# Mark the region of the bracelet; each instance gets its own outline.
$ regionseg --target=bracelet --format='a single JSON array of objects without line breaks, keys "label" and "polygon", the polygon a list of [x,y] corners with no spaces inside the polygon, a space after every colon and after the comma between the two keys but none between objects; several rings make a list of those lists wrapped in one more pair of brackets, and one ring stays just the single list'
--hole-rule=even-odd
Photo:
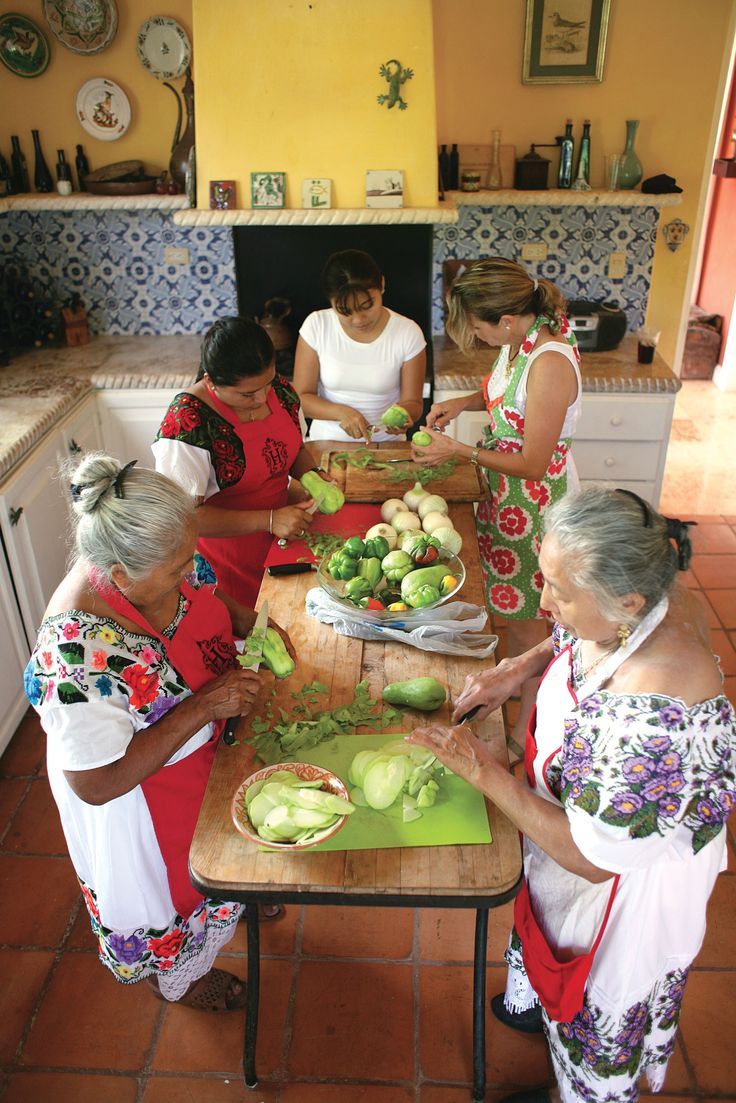
[{"label": "bracelet", "polygon": [[269,516],[269,526],[268,528],[269,534],[273,534],[273,509],[271,508]]},{"label": "bracelet", "polygon": [[477,446],[472,449],[470,460],[471,464],[477,467],[480,466],[478,457],[481,450],[480,446]]}]

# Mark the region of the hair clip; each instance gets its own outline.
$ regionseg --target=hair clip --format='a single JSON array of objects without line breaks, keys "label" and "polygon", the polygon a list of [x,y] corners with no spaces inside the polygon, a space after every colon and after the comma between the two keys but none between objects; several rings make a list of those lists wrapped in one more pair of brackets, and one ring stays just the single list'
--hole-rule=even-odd
[{"label": "hair clip", "polygon": [[688,526],[697,525],[695,521],[682,521],[677,518],[665,518],[668,537],[676,542],[678,557],[678,569],[684,571],[688,569],[692,556],[692,547],[688,532]]},{"label": "hair clip", "polygon": [[79,500],[85,487],[81,484],[70,484],[70,492],[72,500],[75,502]]},{"label": "hair clip", "polygon": [[616,492],[628,496],[638,504],[642,510],[644,527],[652,527],[652,513],[651,508],[647,502],[636,493],[626,489],[620,488],[616,488]]},{"label": "hair clip", "polygon": [[137,460],[132,460],[123,467],[122,467],[113,481],[112,484],[116,499],[125,499],[122,483],[123,478],[128,471],[137,464]]}]

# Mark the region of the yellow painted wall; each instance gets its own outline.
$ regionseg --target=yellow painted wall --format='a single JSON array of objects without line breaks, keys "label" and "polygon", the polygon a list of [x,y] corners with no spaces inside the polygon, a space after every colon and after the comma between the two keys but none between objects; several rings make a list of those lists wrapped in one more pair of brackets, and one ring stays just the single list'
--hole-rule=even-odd
[{"label": "yellow painted wall", "polygon": [[[56,149],[64,149],[68,160],[73,164],[76,144],[82,143],[92,169],[115,162],[133,159],[142,160],[150,173],[167,169],[176,120],[176,105],[173,94],[147,71],[139,61],[135,43],[139,27],[154,14],[165,14],[175,19],[183,26],[191,40],[191,0],[167,0],[162,11],[149,0],[117,0],[118,30],[108,49],[94,55],[80,55],[69,50],[56,39],[45,20],[40,0],[13,0],[0,5],[0,10],[10,10],[31,18],[47,36],[51,53],[50,63],[45,72],[36,78],[21,78],[0,64],[0,147],[7,159],[10,152],[10,134],[17,134],[26,157],[32,184],[34,164],[31,129],[39,129],[45,159],[55,178]],[[90,136],[76,119],[75,104],[77,92],[86,81],[95,77],[109,78],[121,86],[131,103],[131,126],[121,138],[106,142]],[[181,89],[183,79],[170,82]]]},{"label": "yellow painted wall", "polygon": [[[286,171],[287,179],[286,207],[300,207],[302,179],[323,176],[333,180],[333,206],[364,207],[366,169],[404,169],[405,206],[436,206],[436,126],[433,69],[432,9],[430,0],[310,0],[230,0],[226,3],[192,0],[197,69],[197,161],[200,206],[208,206],[207,186],[210,179],[235,179],[238,189],[238,207],[249,207],[251,171]],[[388,89],[378,70],[381,64],[395,57],[415,74],[402,88],[409,107],[404,111],[377,105],[376,97]]]},{"label": "yellow painted wall", "polygon": [[[733,42],[736,3],[727,0],[612,0],[604,76],[600,84],[526,85],[521,82],[525,13],[524,3],[499,0],[434,0],[436,79],[439,142],[489,143],[492,128],[501,128],[503,142],[517,145],[517,156],[528,151],[531,142],[550,142],[563,131],[566,117],[574,119],[576,138],[580,135],[584,118],[592,120],[592,185],[603,186],[603,154],[623,151],[626,118],[640,119],[636,148],[644,169],[644,178],[666,171],[684,188],[681,207],[663,209],[661,222],[677,217],[695,227],[706,187],[713,119],[723,94],[724,63]],[[675,364],[680,334],[680,320],[697,238],[692,231],[678,252],[669,251],[658,234],[648,315],[649,323],[662,330],[660,350],[669,364]],[[539,151],[551,155],[550,183],[556,170],[557,151]]]}]

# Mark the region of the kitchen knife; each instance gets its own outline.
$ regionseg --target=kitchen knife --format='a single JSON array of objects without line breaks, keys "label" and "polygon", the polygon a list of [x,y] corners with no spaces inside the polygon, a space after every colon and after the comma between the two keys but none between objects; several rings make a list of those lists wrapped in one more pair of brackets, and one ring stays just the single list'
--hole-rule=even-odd
[{"label": "kitchen knife", "polygon": [[273,577],[284,576],[318,570],[318,564],[309,562],[298,562],[289,564],[280,564],[274,565],[268,568],[268,574]]},{"label": "kitchen knife", "polygon": [[[313,504],[304,511],[306,514],[313,515],[319,508],[326,495],[326,490],[313,502]],[[278,547],[286,547],[288,544],[288,538],[282,538],[278,540]],[[281,573],[288,573],[286,572],[278,572]]]},{"label": "kitchen knife", "polygon": [[[261,663],[266,636],[266,631],[268,624],[268,602],[264,601],[251,631],[248,635],[244,652],[238,658],[240,665],[257,672]],[[232,746],[235,740],[235,733],[240,717],[236,715],[228,719],[222,733],[222,741]]]},{"label": "kitchen knife", "polygon": [[461,717],[460,722],[461,724],[466,722],[470,720],[478,713],[482,706],[483,705],[478,705],[473,707]]}]

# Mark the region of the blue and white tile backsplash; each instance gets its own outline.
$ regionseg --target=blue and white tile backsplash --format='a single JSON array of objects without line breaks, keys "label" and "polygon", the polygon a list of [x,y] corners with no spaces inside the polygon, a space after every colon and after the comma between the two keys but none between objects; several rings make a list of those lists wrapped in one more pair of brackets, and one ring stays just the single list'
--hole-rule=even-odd
[{"label": "blue and white tile backsplash", "polygon": [[[10,211],[0,219],[0,251],[25,267],[31,279],[47,288],[59,302],[66,302],[77,290],[88,310],[91,332],[123,335],[200,334],[219,316],[238,311],[231,229],[223,227],[179,227],[172,222],[169,212],[110,210],[98,211]],[[567,297],[615,302],[625,310],[630,328],[641,326],[645,317],[659,210],[654,207],[461,207],[457,225],[441,224],[434,229],[432,328],[435,333],[443,332],[442,261],[453,258],[466,259],[494,255],[518,259],[525,241],[545,242],[549,253],[544,262],[526,262],[531,274],[557,282]],[[627,279],[613,282],[607,276],[608,256],[614,250],[627,253]],[[191,255],[189,265],[175,266],[163,263],[166,246],[186,247]]]},{"label": "blue and white tile backsplash", "polygon": [[[91,332],[119,335],[202,334],[219,316],[238,312],[231,230],[222,228],[180,227],[174,224],[169,213],[110,209],[101,211],[11,211],[0,220],[0,251],[13,257],[26,269],[30,278],[49,289],[59,303],[68,301],[76,290],[87,308]],[[165,265],[164,252],[167,245],[188,248],[191,259],[187,265]]]},{"label": "blue and white tile backsplash", "polygon": [[[567,298],[612,302],[625,310],[630,330],[643,324],[648,298],[659,209],[655,207],[572,206],[558,207],[533,206],[523,207],[506,206],[480,207],[462,205],[458,224],[442,224],[435,227],[433,250],[434,259],[432,317],[433,333],[443,332],[445,312],[442,297],[442,263],[447,259],[470,259],[496,255],[520,261],[522,246],[527,242],[544,242],[547,246],[547,260],[538,262],[522,261],[533,276],[548,278],[559,286]],[[616,251],[626,252],[627,274],[624,280],[611,281],[607,275],[609,254]]]}]

